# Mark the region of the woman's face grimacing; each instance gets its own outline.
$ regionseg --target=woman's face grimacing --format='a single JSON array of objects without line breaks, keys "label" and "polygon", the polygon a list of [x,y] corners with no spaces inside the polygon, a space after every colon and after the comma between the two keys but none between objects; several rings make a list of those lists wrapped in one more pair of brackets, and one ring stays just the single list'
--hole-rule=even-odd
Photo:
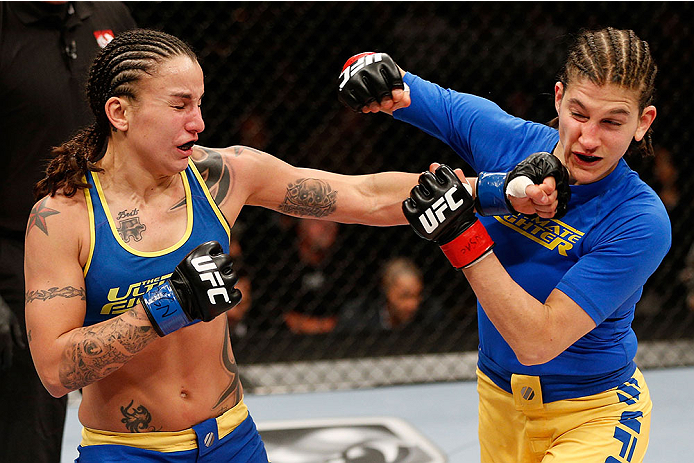
[{"label": "woman's face grimacing", "polygon": [[198,63],[187,56],[178,56],[162,62],[153,75],[142,78],[138,83],[137,100],[131,102],[130,111],[127,115],[128,139],[132,148],[143,156],[143,160],[161,169],[164,174],[183,171],[187,166],[188,159],[192,152],[192,146],[198,139],[198,135],[205,127],[200,107],[204,91],[204,78],[202,70]]},{"label": "woman's face grimacing", "polygon": [[613,171],[619,161],[625,154],[632,140],[641,141],[656,116],[655,106],[649,106],[639,112],[638,93],[634,90],[613,84],[597,85],[586,79],[579,79],[566,86],[558,81],[555,86],[555,105],[559,118],[560,148],[556,154],[562,159],[568,171],[573,184],[589,184],[600,180]]}]

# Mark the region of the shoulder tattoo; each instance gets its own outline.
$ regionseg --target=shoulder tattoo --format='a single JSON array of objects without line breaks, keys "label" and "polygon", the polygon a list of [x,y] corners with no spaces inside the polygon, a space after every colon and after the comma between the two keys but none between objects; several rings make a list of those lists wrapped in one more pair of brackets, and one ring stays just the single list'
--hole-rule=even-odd
[{"label": "shoulder tattoo", "polygon": [[48,233],[46,218],[59,213],[59,211],[47,207],[46,204],[48,197],[35,204],[30,213],[27,229],[27,235],[32,228],[36,227],[47,235]]},{"label": "shoulder tattoo", "polygon": [[[207,148],[198,146],[198,148],[206,154],[203,158],[194,162],[216,204],[221,204],[224,200],[230,194],[233,187],[233,172],[225,162],[221,154],[214,150]],[[185,198],[181,203],[177,204],[174,208],[181,207],[185,202]],[[234,155],[238,157],[239,153],[235,151]]]},{"label": "shoulder tattoo", "polygon": [[279,206],[279,211],[289,214],[300,216],[323,217],[330,215],[336,210],[337,190],[333,190],[329,183],[323,180],[308,178],[300,178],[291,183],[287,187],[287,191],[284,200]]}]

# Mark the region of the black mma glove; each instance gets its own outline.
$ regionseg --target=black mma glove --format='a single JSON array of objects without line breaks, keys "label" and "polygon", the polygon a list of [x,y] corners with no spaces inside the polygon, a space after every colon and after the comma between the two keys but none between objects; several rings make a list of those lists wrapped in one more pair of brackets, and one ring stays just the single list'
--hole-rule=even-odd
[{"label": "black mma glove", "polygon": [[189,253],[177,266],[169,280],[145,293],[141,298],[141,302],[154,328],[161,337],[199,320],[208,322],[237,305],[240,301],[242,296],[240,291],[234,287],[238,279],[233,269],[231,256],[223,253],[222,245],[215,241],[209,241],[198,246]]},{"label": "black mma glove", "polygon": [[428,171],[420,175],[418,185],[411,190],[410,197],[403,202],[403,213],[418,235],[439,245],[453,266],[458,269],[468,267],[488,253],[494,245],[486,230],[474,213],[474,200],[455,173],[447,165],[440,165],[433,174]]},{"label": "black mma glove", "polygon": [[379,102],[386,96],[390,96],[394,88],[405,89],[399,69],[389,55],[382,53],[365,52],[352,56],[344,65],[339,78],[338,89],[338,97],[341,102],[356,112],[360,112],[362,107],[368,105],[375,100]]},{"label": "black mma glove", "polygon": [[508,199],[509,193],[509,183],[516,178],[525,177],[530,180],[526,184],[541,184],[544,179],[551,176],[555,178],[558,204],[553,218],[558,219],[566,214],[571,194],[569,183],[569,175],[567,169],[556,156],[546,152],[537,152],[520,162],[510,173],[493,173],[481,172],[477,178],[476,189],[476,201],[475,205],[477,212],[484,216],[512,214],[517,214]]}]

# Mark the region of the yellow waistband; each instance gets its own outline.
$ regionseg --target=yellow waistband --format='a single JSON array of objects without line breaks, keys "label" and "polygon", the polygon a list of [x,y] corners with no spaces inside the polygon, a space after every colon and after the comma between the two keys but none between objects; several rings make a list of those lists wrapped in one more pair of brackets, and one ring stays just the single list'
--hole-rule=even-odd
[{"label": "yellow waistband", "polygon": [[[161,452],[170,452],[190,450],[197,448],[196,432],[191,428],[179,431],[165,432],[123,433],[99,430],[83,427],[81,446],[102,445],[122,445]],[[242,400],[235,406],[216,418],[218,430],[218,438],[221,439],[230,433],[248,417],[248,408]]]}]

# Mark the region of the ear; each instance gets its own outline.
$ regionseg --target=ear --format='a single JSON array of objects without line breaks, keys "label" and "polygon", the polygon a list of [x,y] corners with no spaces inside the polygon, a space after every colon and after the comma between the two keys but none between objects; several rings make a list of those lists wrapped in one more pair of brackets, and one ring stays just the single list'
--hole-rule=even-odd
[{"label": "ear", "polygon": [[129,103],[125,98],[119,97],[110,97],[105,104],[105,113],[113,127],[120,131],[126,131],[128,128],[128,121],[126,114],[130,107]]},{"label": "ear", "polygon": [[653,122],[657,114],[656,107],[651,105],[645,108],[642,113],[639,119],[638,124],[636,131],[634,135],[634,139],[639,143],[643,138]]},{"label": "ear", "polygon": [[560,109],[562,98],[563,100],[564,87],[563,83],[559,81],[555,83],[554,93],[555,107],[557,114],[559,114],[559,107]]}]

